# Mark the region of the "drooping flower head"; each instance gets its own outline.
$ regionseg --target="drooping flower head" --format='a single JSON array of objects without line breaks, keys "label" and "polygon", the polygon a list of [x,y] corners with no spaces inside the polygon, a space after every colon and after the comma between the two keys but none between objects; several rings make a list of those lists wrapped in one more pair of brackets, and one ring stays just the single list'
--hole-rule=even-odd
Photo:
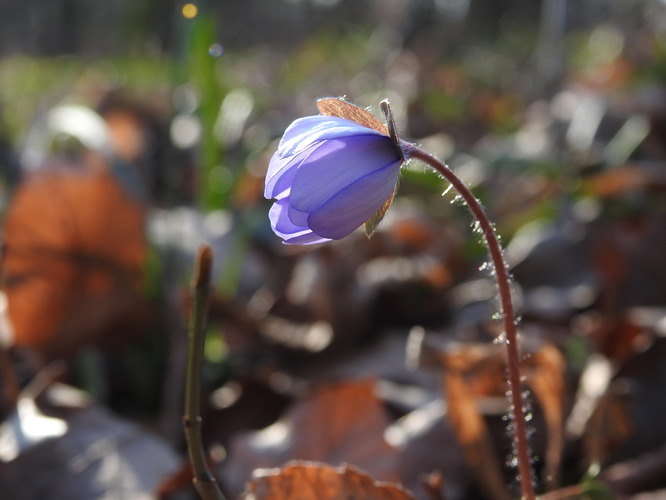
[{"label": "drooping flower head", "polygon": [[397,186],[400,168],[405,159],[391,123],[391,131],[370,113],[339,99],[323,99],[317,102],[321,115],[299,118],[287,128],[269,165],[265,183],[265,198],[276,200],[269,212],[272,230],[288,244],[311,244],[344,238],[364,223],[367,234],[372,233],[391,203]]}]

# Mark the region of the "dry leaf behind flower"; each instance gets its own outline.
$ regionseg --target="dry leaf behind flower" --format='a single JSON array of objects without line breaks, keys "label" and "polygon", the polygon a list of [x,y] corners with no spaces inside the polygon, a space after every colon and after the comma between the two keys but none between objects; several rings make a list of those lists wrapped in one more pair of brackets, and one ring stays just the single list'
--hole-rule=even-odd
[{"label": "dry leaf behind flower", "polygon": [[317,106],[321,114],[327,116],[332,116],[346,119],[354,121],[362,125],[388,135],[388,130],[386,126],[370,112],[364,109],[350,103],[339,98],[322,98],[317,101]]}]

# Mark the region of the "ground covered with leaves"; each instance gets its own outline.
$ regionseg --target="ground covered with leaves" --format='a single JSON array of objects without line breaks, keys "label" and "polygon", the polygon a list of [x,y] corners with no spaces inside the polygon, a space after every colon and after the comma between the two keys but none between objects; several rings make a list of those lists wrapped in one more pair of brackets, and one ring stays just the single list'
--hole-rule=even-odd
[{"label": "ground covered with leaves", "polygon": [[[283,246],[269,228],[262,182],[277,140],[293,119],[317,113],[316,97],[344,96],[378,115],[380,99],[390,99],[401,136],[446,161],[482,201],[503,241],[517,307],[535,484],[542,499],[657,499],[666,496],[666,363],[666,176],[663,7],[642,2],[610,3],[606,9],[572,5],[559,33],[557,9],[534,24],[539,13],[519,2],[491,19],[472,9],[463,20],[438,2],[392,2],[389,10],[372,1],[337,9],[346,2],[284,2],[281,28],[271,33],[270,15],[222,6],[179,21],[178,50],[90,59],[12,54],[0,60],[0,166],[2,170],[2,297],[0,301],[1,386],[0,497],[24,500],[196,499],[181,426],[192,260],[200,243],[210,244],[214,255],[214,293],[210,303],[202,387],[203,438],[211,469],[227,499],[496,500],[519,498],[494,272],[467,210],[436,174],[414,160],[403,169],[398,197],[372,239],[358,232],[341,241],[307,247]],[[114,134],[114,160],[90,150],[89,131],[65,126],[81,110],[65,107],[65,121],[47,121],[48,111],[74,103],[87,106]],[[254,22],[265,37],[239,31],[231,16]]]}]

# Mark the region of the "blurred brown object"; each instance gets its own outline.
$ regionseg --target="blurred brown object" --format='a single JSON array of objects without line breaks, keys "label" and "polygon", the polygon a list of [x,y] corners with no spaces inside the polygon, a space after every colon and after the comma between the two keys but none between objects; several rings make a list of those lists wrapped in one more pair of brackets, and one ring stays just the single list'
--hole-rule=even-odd
[{"label": "blurred brown object", "polygon": [[[505,378],[506,362],[502,344],[496,344],[448,342],[440,346],[420,328],[414,328],[410,334],[413,347],[411,363],[424,367],[430,367],[441,370],[443,379],[443,398],[447,404],[447,417],[463,449],[466,461],[481,489],[491,499],[511,498],[503,472],[502,459],[496,451],[497,446],[486,418],[494,414],[504,415],[507,409]],[[564,443],[565,371],[565,359],[555,346],[545,341],[533,341],[522,344],[523,358],[521,365],[526,386],[533,392],[535,408],[528,408],[530,416],[530,426],[535,430],[542,425],[546,437],[545,442],[533,442],[538,455],[545,457],[541,480],[549,489],[558,485]],[[536,422],[535,415],[542,423]]]},{"label": "blurred brown object", "polygon": [[8,314],[13,345],[34,349],[45,361],[71,354],[83,345],[91,343],[101,338],[136,308],[147,245],[144,233],[144,203],[128,193],[106,161],[99,154],[89,153],[78,163],[41,169],[26,178],[16,191],[6,213],[4,225],[4,249],[2,265],[2,284],[8,300]]},{"label": "blurred brown object", "polygon": [[292,461],[280,469],[258,470],[256,475],[248,484],[246,490],[239,499],[244,500],[307,500],[322,499],[395,500],[414,500],[412,494],[397,484],[385,482],[378,482],[364,472],[352,466],[347,465],[336,468],[321,463]]},{"label": "blurred brown object", "polygon": [[332,383],[326,383],[314,388],[307,396],[291,405],[279,420],[262,430],[243,433],[234,437],[228,449],[229,457],[222,465],[221,472],[222,478],[221,483],[233,498],[240,490],[256,468],[278,467],[291,460],[302,460],[323,462],[331,464],[351,464],[364,470],[378,480],[396,482],[401,481],[396,450],[385,441],[384,431],[389,422],[386,410],[376,394],[376,379],[361,379]]}]

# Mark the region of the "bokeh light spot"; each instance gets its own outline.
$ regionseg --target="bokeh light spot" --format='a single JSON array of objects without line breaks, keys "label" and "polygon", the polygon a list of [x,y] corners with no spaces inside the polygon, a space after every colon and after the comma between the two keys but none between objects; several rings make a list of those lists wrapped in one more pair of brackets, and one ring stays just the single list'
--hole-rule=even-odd
[{"label": "bokeh light spot", "polygon": [[217,58],[222,56],[224,51],[224,48],[221,44],[217,43],[213,43],[209,48],[208,52],[210,56]]},{"label": "bokeh light spot", "polygon": [[183,6],[182,11],[182,16],[188,19],[192,19],[197,16],[198,10],[198,9],[196,5],[192,3],[188,3]]}]

